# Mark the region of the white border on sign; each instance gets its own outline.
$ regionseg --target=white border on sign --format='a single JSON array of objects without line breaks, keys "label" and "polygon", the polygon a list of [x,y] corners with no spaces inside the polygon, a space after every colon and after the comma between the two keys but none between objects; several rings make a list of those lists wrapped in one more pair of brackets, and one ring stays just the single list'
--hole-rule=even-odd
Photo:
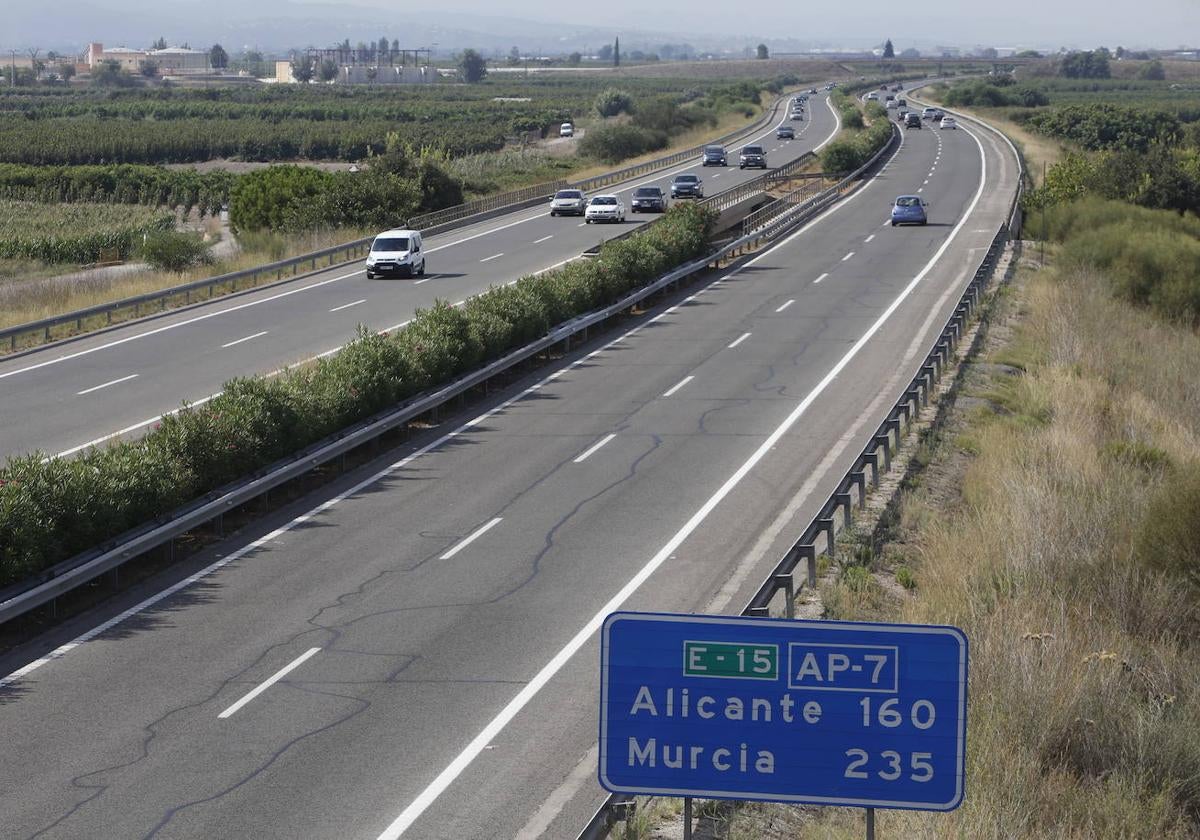
[{"label": "white border on sign", "polygon": [[[952,811],[961,804],[964,794],[963,783],[964,777],[967,688],[967,666],[968,640],[960,629],[952,626],[801,620],[618,611],[606,616],[601,631],[601,705],[599,717],[599,751],[598,780],[605,789],[614,793],[684,797],[730,799],[749,801],[787,802],[913,810]],[[952,636],[959,644],[959,730],[957,734],[957,766],[954,796],[947,802],[900,801],[800,795],[757,795],[740,791],[705,790],[680,788],[630,788],[614,784],[606,777],[610,633],[612,626],[623,619],[627,620],[731,626],[760,627],[767,625],[794,627],[800,626],[849,631],[879,631],[921,635],[937,635]]]}]

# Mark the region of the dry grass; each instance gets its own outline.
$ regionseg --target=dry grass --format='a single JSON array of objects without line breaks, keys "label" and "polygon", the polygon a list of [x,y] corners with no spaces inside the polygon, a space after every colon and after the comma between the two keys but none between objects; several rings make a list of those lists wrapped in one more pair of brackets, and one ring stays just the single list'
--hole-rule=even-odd
[{"label": "dry grass", "polygon": [[0,279],[0,328],[27,323],[56,315],[154,291],[215,275],[253,267],[310,251],[317,250],[365,236],[365,232],[337,230],[312,232],[298,236],[266,235],[250,237],[243,242],[243,249],[234,257],[206,266],[200,266],[184,272],[146,270],[115,277],[101,274],[85,279],[44,276],[31,278],[22,274],[20,281]]},{"label": "dry grass", "polygon": [[1016,354],[1029,369],[1023,377],[1000,371],[982,386],[989,408],[975,411],[964,434],[976,455],[961,478],[961,497],[949,505],[919,487],[902,504],[902,553],[920,580],[919,595],[879,608],[880,599],[832,591],[841,614],[868,617],[884,612],[905,621],[951,623],[964,627],[972,643],[967,799],[954,815],[885,814],[881,826],[885,836],[1016,838],[1194,837],[1200,829],[1200,664],[1193,649],[1200,636],[1197,544],[1188,539],[1191,568],[1161,571],[1145,540],[1167,532],[1164,500],[1191,499],[1192,508],[1170,514],[1200,524],[1200,503],[1193,488],[1200,450],[1200,337],[1112,299],[1094,275],[1043,273],[1028,280]]}]

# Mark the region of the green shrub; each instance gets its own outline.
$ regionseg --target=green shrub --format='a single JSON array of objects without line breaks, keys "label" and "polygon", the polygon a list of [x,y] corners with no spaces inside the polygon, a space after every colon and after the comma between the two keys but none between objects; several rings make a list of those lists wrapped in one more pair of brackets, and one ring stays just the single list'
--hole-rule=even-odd
[{"label": "green shrub", "polygon": [[710,210],[691,204],[673,208],[656,224],[628,239],[604,245],[598,259],[573,262],[557,270],[523,278],[511,286],[494,287],[458,309],[440,301],[393,335],[377,335],[363,328],[340,353],[270,379],[234,379],[213,400],[167,417],[141,440],[90,450],[73,459],[43,459],[40,454],[9,459],[0,470],[0,586],[15,582],[109,539],[392,406],[423,389],[446,383],[481,362],[545,334],[553,325],[590,310],[679,263],[704,255],[716,216]]},{"label": "green shrub", "polygon": [[208,245],[204,243],[199,235],[169,230],[147,233],[140,249],[141,258],[156,269],[172,271],[181,271],[193,266],[211,262]]},{"label": "green shrub", "polygon": [[622,113],[633,113],[633,97],[627,92],[613,88],[608,88],[597,95],[594,104],[595,109],[598,115],[603,118],[612,117]]},{"label": "green shrub", "polygon": [[606,163],[617,163],[628,158],[637,156],[666,147],[669,138],[665,132],[647,129],[632,125],[610,125],[591,128],[579,143],[580,153]]}]

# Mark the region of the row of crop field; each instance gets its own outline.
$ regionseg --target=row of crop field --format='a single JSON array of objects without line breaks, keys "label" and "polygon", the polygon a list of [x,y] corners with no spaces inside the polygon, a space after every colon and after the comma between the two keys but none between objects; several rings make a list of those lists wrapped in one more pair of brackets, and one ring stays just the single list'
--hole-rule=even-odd
[{"label": "row of crop field", "polygon": [[611,302],[668,270],[705,254],[716,214],[695,204],[672,208],[661,221],[628,239],[606,243],[597,259],[576,262],[507,286],[497,286],[456,308],[439,301],[431,310],[418,310],[410,324],[385,337],[361,330],[358,339],[334,356],[272,378],[234,380],[212,401],[168,416],[143,439],[90,451],[74,459],[45,458],[39,453],[10,460],[0,468],[0,586],[15,582],[164,514],[181,505],[395,404],[545,334],[552,326]]},{"label": "row of crop field", "polygon": [[180,208],[185,212],[194,209],[205,215],[212,215],[227,202],[237,176],[225,171],[199,172],[189,169],[174,170],[159,166],[121,164],[117,165],[45,166],[0,163],[0,198],[15,199],[48,203],[113,203]]},{"label": "row of crop field", "polygon": [[102,250],[114,249],[121,258],[128,257],[142,242],[145,234],[173,228],[174,215],[144,207],[89,204],[50,204],[0,199],[0,259],[40,260],[49,263],[90,263],[98,260]]},{"label": "row of crop field", "polygon": [[[404,143],[416,148],[436,148],[454,157],[501,149],[508,139],[524,132],[551,133],[562,121],[575,120],[591,111],[606,82],[601,78],[451,87],[440,85],[406,87],[387,90],[348,87],[290,86],[255,89],[101,91],[0,92],[0,162],[31,164],[187,163],[227,157],[256,161],[315,159],[357,161],[381,150],[388,132],[397,132]],[[678,80],[622,80],[622,88],[634,102],[666,97],[678,103],[702,103],[719,111],[733,101],[757,100],[758,83],[700,84]]]}]

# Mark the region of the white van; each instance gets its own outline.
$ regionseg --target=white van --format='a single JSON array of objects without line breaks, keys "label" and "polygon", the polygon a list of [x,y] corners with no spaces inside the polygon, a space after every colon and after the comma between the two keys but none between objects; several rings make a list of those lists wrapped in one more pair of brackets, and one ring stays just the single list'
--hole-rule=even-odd
[{"label": "white van", "polygon": [[368,279],[386,275],[401,275],[410,277],[425,274],[426,266],[421,232],[405,229],[394,229],[378,234],[373,241],[366,262],[366,275]]},{"label": "white van", "polygon": [[570,122],[563,122],[560,127],[560,137],[573,137],[573,124]]}]

